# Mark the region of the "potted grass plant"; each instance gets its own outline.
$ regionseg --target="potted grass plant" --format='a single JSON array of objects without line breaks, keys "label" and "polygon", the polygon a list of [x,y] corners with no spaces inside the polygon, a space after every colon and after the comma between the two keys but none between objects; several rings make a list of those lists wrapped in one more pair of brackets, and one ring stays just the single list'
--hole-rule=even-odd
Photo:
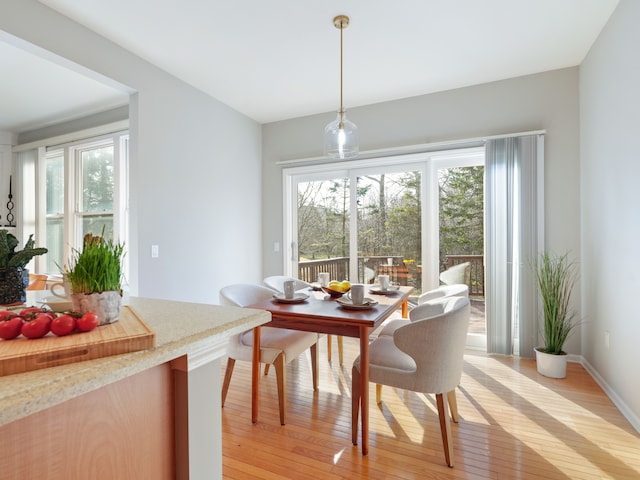
[{"label": "potted grass plant", "polygon": [[116,322],[119,318],[122,296],[121,282],[122,278],[122,263],[124,255],[124,244],[104,239],[104,228],[101,236],[85,234],[82,251],[74,250],[66,276],[71,286],[71,298],[74,311],[80,313],[93,312],[97,314],[101,325]]},{"label": "potted grass plant", "polygon": [[563,350],[565,342],[578,324],[575,320],[575,314],[571,306],[571,297],[577,277],[576,264],[568,258],[568,254],[558,255],[543,252],[539,257],[535,265],[535,271],[538,290],[541,297],[543,310],[543,323],[542,334],[545,346],[535,348],[538,373],[553,378],[566,378],[567,353]]}]

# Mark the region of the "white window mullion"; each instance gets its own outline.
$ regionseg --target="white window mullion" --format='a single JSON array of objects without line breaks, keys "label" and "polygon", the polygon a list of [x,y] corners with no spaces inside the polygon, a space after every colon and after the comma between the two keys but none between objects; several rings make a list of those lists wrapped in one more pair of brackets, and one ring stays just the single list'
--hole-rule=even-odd
[{"label": "white window mullion", "polygon": [[358,272],[358,227],[357,182],[358,174],[352,170],[349,176],[349,202],[350,206],[349,223],[349,256],[350,260],[349,265],[349,278],[352,283],[358,283],[359,279]]},{"label": "white window mullion", "polygon": [[76,178],[75,171],[77,167],[76,148],[65,148],[65,212],[63,226],[64,224],[64,259],[65,265],[69,265],[69,261],[72,256],[72,248],[77,248],[77,239],[75,235],[75,227],[77,223],[76,215],[77,209],[76,193],[75,178]]},{"label": "white window mullion", "polygon": [[[35,237],[37,246],[45,244],[46,234],[46,148],[40,147],[37,151],[37,158],[35,172],[35,190],[34,194],[35,208]],[[36,272],[42,271],[45,267],[44,260],[40,255],[34,258]]]}]

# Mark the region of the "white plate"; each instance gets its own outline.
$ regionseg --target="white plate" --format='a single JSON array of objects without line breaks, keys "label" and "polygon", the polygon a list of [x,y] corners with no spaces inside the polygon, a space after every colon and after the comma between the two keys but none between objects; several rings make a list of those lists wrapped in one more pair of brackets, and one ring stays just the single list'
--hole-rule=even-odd
[{"label": "white plate", "polygon": [[48,306],[52,311],[57,312],[63,312],[72,310],[72,303],[70,299],[65,299],[60,297],[54,296],[49,296],[38,301],[43,304]]},{"label": "white plate", "polygon": [[369,286],[369,292],[374,294],[389,295],[395,294],[395,293],[399,291],[399,286],[397,285],[390,285],[388,289],[386,290],[382,290],[378,284],[374,284]]},{"label": "white plate", "polygon": [[272,296],[280,303],[301,303],[308,299],[309,295],[301,292],[297,292],[294,294],[294,298],[289,299],[285,297],[284,293],[277,293]]},{"label": "white plate", "polygon": [[340,304],[343,308],[353,310],[362,310],[369,309],[378,304],[378,302],[370,298],[366,297],[364,299],[364,304],[353,304],[352,300],[348,298],[342,297],[337,299],[336,298],[336,302]]}]

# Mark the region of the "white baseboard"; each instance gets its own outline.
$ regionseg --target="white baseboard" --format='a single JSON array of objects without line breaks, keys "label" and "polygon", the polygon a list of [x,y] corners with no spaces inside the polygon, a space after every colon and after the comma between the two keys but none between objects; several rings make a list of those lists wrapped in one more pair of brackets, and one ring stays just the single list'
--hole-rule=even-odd
[{"label": "white baseboard", "polygon": [[605,393],[637,432],[640,433],[640,417],[634,413],[622,399],[608,384],[591,364],[580,355],[569,355],[568,361],[578,363],[580,363],[602,389]]}]

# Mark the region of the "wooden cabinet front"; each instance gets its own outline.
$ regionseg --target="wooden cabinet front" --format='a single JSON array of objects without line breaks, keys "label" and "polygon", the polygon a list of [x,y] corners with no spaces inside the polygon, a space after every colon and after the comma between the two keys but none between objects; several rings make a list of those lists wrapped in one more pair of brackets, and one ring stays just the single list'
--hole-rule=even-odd
[{"label": "wooden cabinet front", "polygon": [[0,477],[6,480],[13,479],[82,480],[145,479],[163,480],[176,478],[173,373],[169,364],[162,364],[40,412],[0,427]]}]

